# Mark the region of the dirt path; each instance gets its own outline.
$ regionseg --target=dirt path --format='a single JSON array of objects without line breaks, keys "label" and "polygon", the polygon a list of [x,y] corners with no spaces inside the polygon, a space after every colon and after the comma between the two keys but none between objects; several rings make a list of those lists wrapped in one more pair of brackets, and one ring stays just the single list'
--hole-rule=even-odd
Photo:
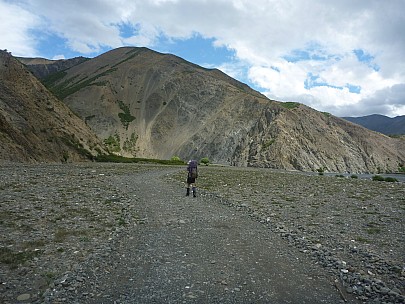
[{"label": "dirt path", "polygon": [[[137,225],[128,227],[110,247],[110,251],[95,254],[73,272],[65,277],[65,282],[75,277],[75,284],[61,284],[47,295],[47,301],[54,303],[64,302],[73,303],[342,303],[343,298],[328,274],[278,235],[274,234],[264,225],[254,220],[247,214],[235,210],[222,204],[220,198],[209,194],[199,193],[197,198],[185,197],[185,190],[161,177],[175,169],[163,169],[139,174],[127,173],[114,177],[114,183],[123,191],[122,195],[132,198],[137,210]],[[349,303],[358,303],[344,295]]]}]

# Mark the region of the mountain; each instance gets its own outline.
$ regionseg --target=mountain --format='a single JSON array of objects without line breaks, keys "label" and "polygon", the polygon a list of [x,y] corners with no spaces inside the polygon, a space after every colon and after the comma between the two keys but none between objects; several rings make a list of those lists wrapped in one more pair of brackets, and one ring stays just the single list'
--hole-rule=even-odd
[{"label": "mountain", "polygon": [[51,74],[59,72],[79,64],[90,59],[83,57],[77,57],[70,59],[50,60],[42,58],[32,58],[16,57],[19,61],[23,63],[37,78],[41,79],[46,77]]},{"label": "mountain", "polygon": [[401,135],[405,134],[405,116],[399,116],[392,118],[386,116],[374,114],[369,116],[357,117],[342,117],[345,119],[352,122],[360,125],[366,128],[388,135]]},{"label": "mountain", "polygon": [[166,159],[176,155],[183,159],[207,157],[213,162],[241,166],[253,166],[295,170],[314,171],[320,168],[335,172],[362,172],[395,171],[405,163],[405,142],[376,133],[326,113],[322,113],[298,103],[283,103],[269,99],[218,70],[202,68],[173,55],[158,53],[145,48],[124,47],[113,50],[47,77],[43,81],[50,90],[61,99],[96,132],[98,136],[106,142],[114,153],[125,156],[149,157]]},{"label": "mountain", "polygon": [[90,128],[63,103],[50,93],[20,62],[5,51],[0,51],[0,161],[30,162],[53,162],[86,160],[100,153],[106,153],[103,144]]}]

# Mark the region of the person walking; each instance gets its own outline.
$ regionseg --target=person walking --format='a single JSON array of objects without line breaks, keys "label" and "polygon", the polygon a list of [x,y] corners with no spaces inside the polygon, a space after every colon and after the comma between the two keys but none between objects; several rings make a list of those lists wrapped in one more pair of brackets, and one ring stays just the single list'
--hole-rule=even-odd
[{"label": "person walking", "polygon": [[187,189],[186,196],[189,196],[190,194],[190,187],[191,187],[193,195],[193,197],[196,197],[196,180],[198,176],[198,164],[196,160],[189,160],[187,167],[187,173],[188,171],[187,180]]}]

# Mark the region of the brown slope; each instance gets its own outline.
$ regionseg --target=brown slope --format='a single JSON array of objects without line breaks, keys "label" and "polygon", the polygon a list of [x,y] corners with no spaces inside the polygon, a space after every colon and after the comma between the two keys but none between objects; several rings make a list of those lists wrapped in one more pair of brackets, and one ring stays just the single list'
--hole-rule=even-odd
[{"label": "brown slope", "polygon": [[169,158],[175,154],[183,158],[208,156],[213,162],[249,166],[262,166],[287,169],[314,170],[325,166],[329,171],[374,172],[381,170],[395,171],[405,159],[403,143],[298,104],[286,104],[273,101],[217,70],[204,69],[175,56],[157,53],[144,48],[119,48],[76,66],[47,80],[54,93],[60,96],[71,109],[85,120],[102,139],[107,139],[111,145],[117,144],[116,153],[126,156]]},{"label": "brown slope", "polygon": [[[303,105],[281,113],[276,119],[268,121],[264,116],[250,132],[250,144],[241,144],[239,150],[251,157],[250,162],[259,166],[274,167],[307,171],[315,171],[322,168],[330,172],[369,172],[373,173],[382,172],[396,172],[399,166],[403,166],[405,158],[405,141],[393,139],[389,137],[356,125],[326,113],[321,113]],[[262,134],[267,134],[272,141],[261,141]]]},{"label": "brown slope", "polygon": [[0,154],[0,160],[5,161],[30,162],[45,161],[74,161],[88,159],[104,149],[99,139],[83,121],[72,113],[63,103],[56,98],[17,60],[8,53],[1,50],[0,55],[0,137],[1,141]]}]

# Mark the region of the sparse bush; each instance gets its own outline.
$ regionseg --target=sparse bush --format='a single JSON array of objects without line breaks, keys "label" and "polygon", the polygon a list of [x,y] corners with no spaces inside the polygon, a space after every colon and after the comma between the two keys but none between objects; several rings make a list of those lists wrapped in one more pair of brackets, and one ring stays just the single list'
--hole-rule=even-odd
[{"label": "sparse bush", "polygon": [[273,139],[266,141],[263,145],[263,149],[266,149],[272,145],[275,141],[275,139]]},{"label": "sparse bush", "polygon": [[393,182],[398,182],[398,180],[397,179],[392,177],[388,177],[384,178],[385,177],[378,175],[376,175],[372,177],[373,182],[374,181],[378,181]]},{"label": "sparse bush", "polygon": [[358,179],[358,176],[354,174],[353,173],[350,177],[353,179]]},{"label": "sparse bush", "polygon": [[341,175],[334,175],[339,178],[344,178],[346,176],[339,174]]},{"label": "sparse bush", "polygon": [[173,156],[171,159],[171,161],[181,161],[180,157],[176,156]]},{"label": "sparse bush", "polygon": [[385,178],[383,176],[379,175],[374,175],[372,178],[373,181],[385,181]]},{"label": "sparse bush", "polygon": [[200,162],[201,163],[206,165],[207,167],[210,162],[208,158],[206,157],[205,157],[201,159]]},{"label": "sparse bush", "polygon": [[131,115],[129,108],[123,101],[118,101],[118,104],[123,113],[118,113],[119,119],[120,117],[121,122],[126,129],[128,129],[129,123],[131,123],[135,118],[135,117]]},{"label": "sparse bush", "polygon": [[317,171],[319,175],[324,175],[324,172],[326,168],[322,167],[319,168],[315,170]]},{"label": "sparse bush", "polygon": [[109,136],[106,140],[105,138],[104,142],[108,148],[111,152],[118,152],[121,150],[120,145],[120,138],[118,134],[115,134],[115,136]]}]

